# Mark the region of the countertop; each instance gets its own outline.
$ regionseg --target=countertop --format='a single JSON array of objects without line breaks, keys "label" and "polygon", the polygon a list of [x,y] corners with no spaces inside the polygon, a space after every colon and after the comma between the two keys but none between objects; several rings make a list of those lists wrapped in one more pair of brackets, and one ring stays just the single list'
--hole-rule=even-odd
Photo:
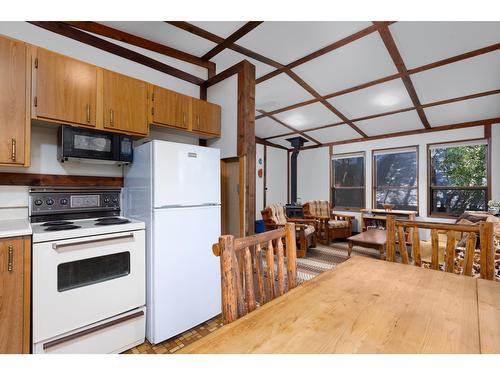
[{"label": "countertop", "polygon": [[30,223],[28,219],[24,219],[0,220],[0,238],[3,238],[32,235],[32,231]]}]

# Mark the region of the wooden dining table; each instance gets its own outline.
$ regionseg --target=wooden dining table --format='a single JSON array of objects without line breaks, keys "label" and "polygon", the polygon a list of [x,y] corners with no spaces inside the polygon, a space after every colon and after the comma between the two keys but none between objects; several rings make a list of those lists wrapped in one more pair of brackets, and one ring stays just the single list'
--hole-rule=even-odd
[{"label": "wooden dining table", "polygon": [[217,354],[234,353],[459,353],[500,353],[500,283],[438,271],[363,257],[355,256],[334,268],[301,285],[282,296],[258,308],[251,313],[215,331],[178,352],[186,354],[207,353]]}]

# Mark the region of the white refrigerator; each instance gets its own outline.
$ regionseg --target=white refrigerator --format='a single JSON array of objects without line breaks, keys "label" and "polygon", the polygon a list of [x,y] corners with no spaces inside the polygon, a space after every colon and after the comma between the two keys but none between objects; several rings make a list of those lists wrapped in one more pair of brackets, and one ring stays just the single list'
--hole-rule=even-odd
[{"label": "white refrigerator", "polygon": [[185,331],[221,313],[220,269],[219,259],[213,255],[211,246],[218,241],[220,234],[221,209],[220,204],[220,153],[218,149],[154,140],[134,148],[134,162],[125,169],[124,212],[126,216],[145,221],[146,225],[147,266],[147,304],[146,337],[152,343],[158,343]]}]

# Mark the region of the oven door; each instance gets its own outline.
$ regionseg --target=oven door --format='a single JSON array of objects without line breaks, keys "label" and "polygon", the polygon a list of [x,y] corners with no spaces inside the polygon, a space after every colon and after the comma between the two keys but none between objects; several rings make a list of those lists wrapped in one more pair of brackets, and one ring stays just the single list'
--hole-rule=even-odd
[{"label": "oven door", "polygon": [[33,343],[38,342],[131,310],[145,304],[145,240],[144,231],[140,230],[50,242],[33,244]]}]

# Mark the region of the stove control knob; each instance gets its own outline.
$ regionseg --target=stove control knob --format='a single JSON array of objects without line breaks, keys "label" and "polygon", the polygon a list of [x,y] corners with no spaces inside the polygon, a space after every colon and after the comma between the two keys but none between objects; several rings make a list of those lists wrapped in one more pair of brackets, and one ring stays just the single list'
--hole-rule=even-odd
[{"label": "stove control knob", "polygon": [[105,197],[104,199],[104,203],[107,204],[111,201],[110,200],[109,197]]},{"label": "stove control knob", "polygon": [[38,206],[42,205],[43,203],[44,202],[40,199],[36,199],[34,202],[35,205]]},{"label": "stove control knob", "polygon": [[112,199],[113,203],[118,203],[118,199],[119,198],[115,197]]},{"label": "stove control knob", "polygon": [[67,205],[68,203],[68,199],[64,198],[61,198],[59,202],[61,205]]},{"label": "stove control knob", "polygon": [[48,199],[47,199],[45,203],[48,205],[49,205],[49,206],[54,204],[54,200],[50,198]]}]

